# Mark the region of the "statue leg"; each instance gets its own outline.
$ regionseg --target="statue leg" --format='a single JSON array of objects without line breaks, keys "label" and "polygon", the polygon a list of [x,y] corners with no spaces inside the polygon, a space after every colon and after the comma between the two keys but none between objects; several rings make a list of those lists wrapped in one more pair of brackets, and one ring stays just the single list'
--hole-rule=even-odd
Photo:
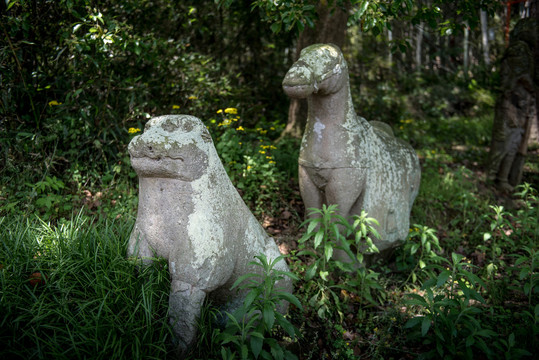
[{"label": "statue leg", "polygon": [[196,339],[197,323],[206,294],[205,292],[197,288],[186,282],[173,278],[171,284],[171,290],[169,298],[169,307],[170,321],[178,338],[179,343],[177,349],[180,355],[185,353],[189,346],[193,344]]},{"label": "statue leg", "polygon": [[141,259],[144,264],[150,264],[154,255],[150,247],[148,242],[141,233],[135,224],[135,226],[131,235],[128,243],[127,254],[130,257],[135,256]]},{"label": "statue leg", "polygon": [[299,166],[298,172],[299,176],[299,183],[300,191],[304,205],[308,212],[308,208],[315,208],[320,209],[325,202],[323,191],[316,185],[309,173],[316,170],[312,169],[308,169],[300,165]]},{"label": "statue leg", "polygon": [[513,166],[518,149],[522,139],[523,133],[523,129],[519,128],[515,128],[508,131],[507,144],[507,152],[501,163],[500,169],[498,174],[498,178],[499,186],[504,189],[512,191],[514,187],[509,184],[509,178],[511,170]]},{"label": "statue leg", "polygon": [[[346,218],[356,214],[356,209],[361,210],[363,206],[363,202],[366,174],[364,169],[348,168],[341,168],[337,169],[326,169],[331,172],[325,193],[328,204],[338,204],[338,214]],[[351,260],[347,254],[341,250],[334,250],[334,257],[339,260],[345,262],[350,262]]]}]

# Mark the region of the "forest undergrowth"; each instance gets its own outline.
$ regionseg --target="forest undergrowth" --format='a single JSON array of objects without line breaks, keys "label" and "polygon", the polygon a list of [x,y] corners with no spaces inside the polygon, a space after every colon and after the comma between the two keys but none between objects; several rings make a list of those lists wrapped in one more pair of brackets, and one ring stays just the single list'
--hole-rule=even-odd
[{"label": "forest undergrowth", "polygon": [[[539,351],[539,202],[539,149],[530,149],[524,170],[523,185],[510,193],[500,191],[485,180],[494,104],[499,85],[498,64],[473,61],[466,65],[456,41],[464,35],[425,33],[425,65],[417,67],[411,48],[400,50],[384,36],[362,34],[358,26],[349,29],[350,41],[343,49],[348,61],[354,106],[361,117],[391,124],[396,136],[409,142],[418,153],[422,169],[421,188],[412,210],[409,235],[395,251],[378,256],[374,241],[376,220],[364,213],[347,220],[338,216],[335,206],[306,210],[300,198],[297,170],[300,139],[282,136],[287,120],[288,100],[281,90],[281,81],[293,59],[295,33],[272,33],[261,16],[240,2],[230,2],[231,8],[217,7],[213,1],[121,1],[60,0],[56,1],[7,1],[2,7],[0,55],[0,359],[174,359],[175,338],[167,317],[170,282],[167,262],[158,258],[147,268],[126,255],[127,242],[137,214],[137,177],[130,165],[127,143],[142,132],[148,119],[162,114],[189,114],[199,117],[207,126],[230,179],[266,231],[274,237],[291,271],[286,275],[273,270],[274,263],[260,255],[252,261],[265,275],[235,285],[249,291],[248,299],[235,314],[226,314],[206,303],[199,320],[197,341],[187,359],[532,359]],[[284,275],[294,279],[294,294],[279,292],[272,283]],[[500,31],[490,49],[492,59],[500,57],[505,45]],[[364,265],[359,267],[331,258],[336,249]],[[275,312],[275,304],[283,299],[290,303],[286,317]],[[394,22],[395,33],[415,26]],[[501,17],[491,14],[491,28],[499,27]],[[319,213],[317,220],[304,221],[309,212]],[[480,45],[470,46],[476,60]],[[226,325],[215,320],[228,318]]]},{"label": "forest undergrowth", "polygon": [[[268,291],[291,304],[286,318],[274,311],[257,313],[255,309],[267,309],[268,299],[258,296],[233,315],[224,329],[216,323],[219,311],[207,303],[200,318],[198,340],[188,359],[240,358],[357,359],[471,358],[502,359],[532,358],[537,349],[539,330],[539,255],[537,249],[539,208],[537,186],[539,175],[537,157],[530,156],[524,175],[525,183],[512,194],[500,192],[484,180],[490,117],[469,118],[455,117],[433,122],[402,120],[396,134],[414,141],[422,166],[422,184],[412,212],[409,238],[391,254],[376,259],[373,241],[375,220],[362,213],[351,220],[339,217],[334,206],[317,209],[303,209],[292,158],[297,158],[298,141],[290,138],[275,144],[269,135],[279,132],[278,124],[250,129],[238,124],[238,108],[219,109],[208,124],[229,175],[263,226],[276,240],[295,280],[294,293],[280,297],[276,288]],[[36,358],[163,358],[173,356],[174,337],[167,319],[169,276],[166,262],[158,259],[148,268],[138,268],[136,260],[125,258],[127,241],[136,215],[136,192],[132,174],[119,171],[114,183],[97,191],[81,181],[77,190],[83,194],[74,203],[63,180],[50,177],[33,187],[36,214],[22,213],[17,203],[4,202],[0,224],[2,244],[0,251],[1,310],[0,353],[6,356],[29,359]],[[330,257],[337,248],[366,265],[358,268]],[[280,276],[263,257],[254,260],[271,282]],[[305,214],[316,210],[321,215],[317,221],[303,221]],[[261,314],[257,321],[242,323],[245,314]],[[250,291],[260,291],[260,286],[252,286]]]}]

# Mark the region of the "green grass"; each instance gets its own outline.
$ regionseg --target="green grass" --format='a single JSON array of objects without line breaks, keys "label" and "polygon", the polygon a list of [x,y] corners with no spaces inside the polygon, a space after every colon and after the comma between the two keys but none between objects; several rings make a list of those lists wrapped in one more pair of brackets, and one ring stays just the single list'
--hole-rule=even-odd
[{"label": "green grass", "polygon": [[[170,349],[172,334],[167,318],[169,279],[166,263],[159,261],[148,267],[142,268],[136,267],[136,262],[126,258],[126,245],[133,223],[132,221],[97,221],[77,215],[74,219],[61,221],[55,227],[36,219],[30,220],[19,217],[11,219],[0,218],[0,267],[0,353],[2,358],[39,359],[72,359],[76,358],[115,359],[131,358],[142,359],[164,359]],[[41,278],[35,279],[37,272]]]}]

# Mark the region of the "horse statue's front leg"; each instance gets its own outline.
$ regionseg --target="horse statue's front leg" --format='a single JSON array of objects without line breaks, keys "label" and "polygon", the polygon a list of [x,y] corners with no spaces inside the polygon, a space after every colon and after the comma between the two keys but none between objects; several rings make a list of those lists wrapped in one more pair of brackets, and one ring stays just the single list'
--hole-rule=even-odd
[{"label": "horse statue's front leg", "polygon": [[299,184],[301,196],[304,203],[305,209],[315,208],[320,210],[324,204],[328,203],[325,201],[324,190],[317,185],[314,178],[313,169],[309,168],[299,165],[298,173],[299,175]]}]

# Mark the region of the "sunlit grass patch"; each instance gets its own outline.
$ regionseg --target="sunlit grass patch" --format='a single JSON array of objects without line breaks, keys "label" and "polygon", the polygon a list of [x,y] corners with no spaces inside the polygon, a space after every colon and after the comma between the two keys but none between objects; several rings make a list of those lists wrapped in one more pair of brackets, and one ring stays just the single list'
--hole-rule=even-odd
[{"label": "sunlit grass patch", "polygon": [[98,221],[92,225],[91,220],[78,215],[72,219],[60,221],[56,227],[36,219],[29,220],[19,217],[10,219],[0,218],[0,237],[2,245],[0,249],[0,324],[0,353],[2,358],[50,358],[59,359],[92,358],[164,358],[169,350],[172,337],[167,315],[169,286],[169,278],[166,263],[157,262],[148,267],[139,268],[135,262],[126,258],[126,247],[133,221]]}]

